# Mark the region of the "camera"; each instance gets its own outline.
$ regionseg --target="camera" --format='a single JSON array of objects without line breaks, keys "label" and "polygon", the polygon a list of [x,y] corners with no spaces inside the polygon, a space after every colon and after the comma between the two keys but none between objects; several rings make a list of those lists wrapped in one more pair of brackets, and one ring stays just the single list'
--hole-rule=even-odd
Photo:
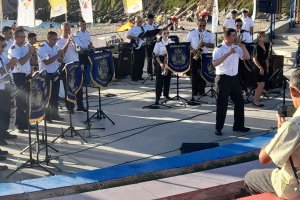
[{"label": "camera", "polygon": [[282,106],[278,106],[278,112],[279,116],[284,117],[292,117],[296,110],[296,108],[292,105],[284,105]]}]

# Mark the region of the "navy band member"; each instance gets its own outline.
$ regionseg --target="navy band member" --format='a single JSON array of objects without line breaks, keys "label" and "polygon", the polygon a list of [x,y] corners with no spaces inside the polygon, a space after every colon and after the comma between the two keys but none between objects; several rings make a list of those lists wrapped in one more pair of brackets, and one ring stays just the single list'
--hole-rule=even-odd
[{"label": "navy band member", "polygon": [[201,59],[196,60],[193,58],[196,53],[200,43],[202,39],[202,47],[200,47],[200,50],[202,54],[207,54],[208,52],[208,48],[214,48],[215,43],[214,36],[211,32],[205,29],[206,27],[206,20],[204,19],[199,19],[198,24],[197,22],[198,28],[194,29],[188,33],[186,40],[186,42],[191,42],[191,71],[192,91],[192,95],[195,96],[199,94],[199,95],[203,95],[205,93],[206,81],[202,78],[201,73],[200,75],[202,65],[201,63]]},{"label": "navy band member", "polygon": [[2,33],[4,37],[6,42],[6,46],[4,50],[4,53],[7,54],[9,49],[13,44],[14,42],[13,36],[13,32],[12,28],[8,26],[4,26],[2,30]]},{"label": "navy band member", "polygon": [[[38,71],[38,60],[37,53],[35,50],[34,53],[33,53],[31,58],[30,59],[30,64],[32,73],[36,71]],[[28,37],[28,43],[26,44],[28,47],[36,45],[37,41],[37,35],[34,33],[28,33],[27,39]]]},{"label": "navy band member", "polygon": [[[0,144],[5,144],[4,138],[5,139],[12,139],[17,137],[14,135],[9,134],[8,130],[9,126],[10,118],[10,107],[11,93],[10,88],[12,87],[6,87],[9,85],[10,81],[10,76],[5,72],[11,70],[17,62],[17,59],[14,58],[9,61],[5,52],[6,42],[4,37],[0,36],[0,103],[0,114],[1,112],[0,119]],[[1,151],[0,149],[0,153],[1,155]],[[6,68],[7,70],[3,69]]]},{"label": "navy band member", "polygon": [[16,121],[15,123],[20,133],[24,133],[28,126],[28,104],[29,84],[27,80],[26,81],[26,76],[31,73],[30,59],[35,50],[35,47],[27,47],[25,44],[25,39],[26,37],[23,29],[17,29],[14,33],[14,43],[8,51],[8,57],[10,60],[16,58],[18,61],[14,68],[12,72],[13,76],[14,82],[19,92],[16,95]]},{"label": "navy band member", "polygon": [[239,59],[249,60],[250,56],[247,50],[243,44],[239,43],[235,45],[236,39],[236,31],[233,29],[226,29],[224,36],[224,40],[220,46],[214,50],[213,55],[213,64],[216,68],[216,76],[215,80],[216,90],[218,95],[217,102],[216,127],[215,134],[219,136],[223,134],[221,131],[223,128],[226,116],[229,96],[234,103],[234,120],[233,131],[239,131],[246,132],[251,129],[244,127],[244,101],[240,84],[237,74],[238,70]]},{"label": "navy band member", "polygon": [[[153,58],[152,60],[153,56],[152,55],[154,47],[156,41],[156,37],[148,37],[150,38],[146,38],[146,43],[147,43],[146,47],[147,57],[147,72],[149,75],[153,75],[153,68],[152,64]],[[149,14],[148,17],[148,21],[143,27],[145,32],[150,30],[154,30],[158,27],[157,26],[154,21],[155,21],[155,19],[153,14]]]},{"label": "navy band member", "polygon": [[228,29],[229,28],[236,29],[236,25],[235,23],[237,14],[237,10],[233,9],[230,13],[231,13],[231,17],[225,19],[225,20],[223,24],[223,32],[225,32],[227,28]]},{"label": "navy band member", "polygon": [[155,60],[156,74],[156,99],[155,104],[158,105],[162,91],[162,88],[164,88],[163,92],[163,96],[167,99],[170,99],[169,94],[170,85],[171,77],[171,71],[166,68],[167,63],[167,59],[166,55],[167,53],[166,48],[165,46],[171,43],[175,43],[170,39],[168,38],[169,34],[169,33],[168,29],[163,29],[162,33],[162,37],[161,40],[156,43],[153,52],[155,56]]},{"label": "navy band member", "polygon": [[83,20],[82,19],[79,23],[79,30],[75,35],[75,37],[77,37],[79,41],[80,48],[83,50],[79,55],[79,57],[80,63],[84,65],[84,76],[85,80],[84,83],[88,85],[90,85],[91,81],[90,74],[91,69],[91,65],[88,58],[88,51],[93,48],[94,48],[93,44],[91,40],[90,31],[89,33],[86,29],[86,22]]},{"label": "navy band member", "polygon": [[[63,59],[63,65],[67,64],[67,63],[79,61],[79,57],[78,52],[76,49],[76,46],[80,46],[80,42],[78,38],[79,37],[74,36],[70,37],[70,27],[69,23],[65,22],[61,24],[62,35],[59,39],[56,44],[59,48],[63,50],[64,54]],[[66,100],[67,98],[67,92],[66,79],[65,70],[64,70],[62,78],[64,84],[65,94],[65,100],[66,106],[68,110],[71,114],[74,113],[74,104]],[[83,101],[83,92],[82,88],[77,92],[76,97],[77,107],[77,111],[82,111],[87,112],[87,108],[84,108]]]},{"label": "navy band member", "polygon": [[52,86],[52,90],[50,98],[49,105],[46,109],[46,120],[50,121],[55,120],[61,121],[64,119],[59,116],[58,111],[58,99],[59,93],[60,79],[57,79],[53,78],[55,76],[54,73],[56,73],[60,65],[59,61],[58,60],[63,56],[63,52],[56,44],[58,37],[56,32],[50,31],[47,35],[47,41],[44,42],[38,49],[38,53],[39,69],[40,71],[45,70],[49,73],[49,77],[52,77]]},{"label": "navy band member", "polygon": [[127,38],[131,40],[131,43],[134,43],[138,46],[134,48],[133,49],[133,56],[132,73],[132,77],[131,75],[132,81],[145,80],[142,78],[144,65],[145,57],[145,48],[144,43],[145,45],[145,40],[138,37],[140,34],[145,32],[144,28],[143,27],[143,21],[141,17],[139,16],[137,17],[136,18],[136,24],[133,26],[131,28],[128,32]]},{"label": "navy band member", "polygon": [[250,34],[252,38],[253,34],[254,26],[254,22],[249,16],[249,11],[246,9],[244,8],[240,11],[243,13],[243,17],[242,19],[243,23],[243,27],[241,28],[245,31],[248,31]]}]

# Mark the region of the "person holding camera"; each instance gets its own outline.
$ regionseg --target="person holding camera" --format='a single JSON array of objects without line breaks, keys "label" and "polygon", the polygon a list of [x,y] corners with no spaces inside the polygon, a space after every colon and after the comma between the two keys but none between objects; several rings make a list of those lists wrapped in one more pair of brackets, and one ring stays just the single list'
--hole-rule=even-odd
[{"label": "person holding camera", "polygon": [[247,173],[245,177],[245,185],[247,190],[252,194],[270,192],[268,193],[273,193],[284,199],[300,199],[300,194],[299,181],[298,177],[300,174],[300,111],[300,69],[296,69],[292,74],[290,78],[290,94],[296,111],[292,117],[287,122],[282,115],[277,115],[278,129],[276,134],[269,144],[268,144],[261,149],[259,156],[260,163],[265,164],[273,162],[278,168],[268,169],[252,170]]}]

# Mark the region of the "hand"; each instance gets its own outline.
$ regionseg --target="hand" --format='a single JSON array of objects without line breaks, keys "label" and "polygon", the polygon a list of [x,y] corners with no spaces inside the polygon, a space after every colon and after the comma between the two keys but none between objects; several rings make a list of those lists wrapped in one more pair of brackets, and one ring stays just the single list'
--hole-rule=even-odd
[{"label": "hand", "polygon": [[63,50],[59,50],[57,54],[59,56],[63,56],[64,53]]},{"label": "hand", "polygon": [[196,49],[192,49],[191,52],[194,56],[195,55],[197,51]]},{"label": "hand", "polygon": [[281,128],[282,124],[285,122],[285,118],[280,116],[279,114],[276,114],[277,118],[277,127],[280,128]]},{"label": "hand", "polygon": [[261,66],[259,73],[259,74],[263,76],[264,74],[264,70]]},{"label": "hand", "polygon": [[164,66],[164,63],[160,63],[160,65],[163,69]]},{"label": "hand", "polygon": [[33,54],[35,50],[35,47],[33,46],[32,45],[29,49],[30,54]]},{"label": "hand", "polygon": [[8,62],[9,66],[13,67],[14,66],[18,63],[18,59],[14,57],[13,57],[9,60],[9,64]]},{"label": "hand", "polygon": [[3,78],[2,76],[2,81],[5,82],[6,82],[10,81],[10,77],[7,73]]},{"label": "hand", "polygon": [[235,48],[237,47],[232,47],[229,53],[229,55],[236,53],[236,52]]}]

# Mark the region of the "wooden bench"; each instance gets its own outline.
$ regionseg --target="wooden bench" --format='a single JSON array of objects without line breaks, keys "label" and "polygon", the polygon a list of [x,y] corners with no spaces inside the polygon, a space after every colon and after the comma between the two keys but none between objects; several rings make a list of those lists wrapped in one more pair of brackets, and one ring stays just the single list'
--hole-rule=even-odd
[{"label": "wooden bench", "polygon": [[236,199],[239,200],[284,200],[284,199],[279,197],[276,195],[272,193],[261,193],[263,194],[259,194],[246,197]]}]

